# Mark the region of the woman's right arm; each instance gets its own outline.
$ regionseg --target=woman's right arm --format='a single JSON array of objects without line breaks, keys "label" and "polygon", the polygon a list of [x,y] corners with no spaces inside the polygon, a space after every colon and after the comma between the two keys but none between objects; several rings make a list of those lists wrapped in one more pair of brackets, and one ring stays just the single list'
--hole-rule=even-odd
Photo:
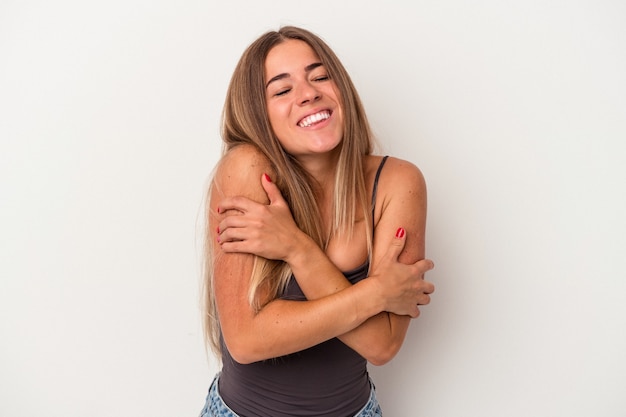
[{"label": "woman's right arm", "polygon": [[[426,271],[421,266],[400,264],[397,260],[405,243],[402,238],[396,238],[390,247],[384,261],[389,263],[390,270],[395,270],[398,278],[392,286],[389,280],[368,279],[330,295],[311,301],[292,301],[275,299],[263,305],[260,311],[255,311],[248,301],[248,293],[255,255],[222,252],[219,245],[215,245],[214,254],[213,287],[224,340],[233,358],[241,363],[248,363],[284,355],[302,350],[343,334],[357,327],[371,317],[383,311],[395,311],[399,314],[417,315],[417,309],[415,304],[419,291],[411,277],[420,276]],[[272,173],[269,164],[261,154],[250,146],[240,146],[231,150],[221,161],[216,172],[209,205],[209,229],[216,240],[219,220],[216,211],[218,202],[227,197],[244,196],[267,205],[267,197],[257,178],[265,172]]]}]

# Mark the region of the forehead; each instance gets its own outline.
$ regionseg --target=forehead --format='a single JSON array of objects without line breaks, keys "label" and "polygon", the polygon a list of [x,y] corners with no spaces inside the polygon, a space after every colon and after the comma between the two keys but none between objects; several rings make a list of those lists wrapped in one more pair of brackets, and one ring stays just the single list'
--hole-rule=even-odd
[{"label": "forehead", "polygon": [[269,52],[265,61],[265,76],[266,80],[278,74],[284,73],[291,74],[297,71],[304,71],[305,67],[313,63],[320,61],[319,57],[307,43],[301,40],[289,39],[273,47]]}]

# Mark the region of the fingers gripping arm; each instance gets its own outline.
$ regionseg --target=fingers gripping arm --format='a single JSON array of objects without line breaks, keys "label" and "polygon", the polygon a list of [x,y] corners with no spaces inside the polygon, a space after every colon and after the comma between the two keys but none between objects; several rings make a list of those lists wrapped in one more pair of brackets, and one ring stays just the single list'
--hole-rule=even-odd
[{"label": "fingers gripping arm", "polygon": [[[295,352],[349,332],[376,314],[403,305],[400,314],[415,314],[414,307],[398,301],[402,298],[391,293],[389,287],[380,280],[372,279],[344,288],[336,287],[337,291],[305,302],[293,302],[282,300],[271,300],[259,311],[254,311],[248,301],[249,280],[254,263],[254,255],[222,251],[217,244],[214,250],[214,293],[224,339],[234,358],[240,362],[247,363]],[[211,195],[209,213],[209,229],[217,240],[219,217],[217,213],[217,202],[239,194],[259,203],[268,203],[263,189],[251,187],[249,167],[253,167],[259,176],[268,168],[259,161],[260,156],[249,149],[242,148],[226,156],[216,171],[214,191]]]},{"label": "fingers gripping arm", "polygon": [[[402,262],[409,264],[423,258],[423,234],[425,215],[425,188],[420,174],[415,167],[409,165],[392,170],[404,180],[405,187],[401,190],[390,189],[381,183],[381,197],[385,200],[384,209],[377,224],[377,239],[374,243],[374,255],[370,280],[378,279],[385,289],[398,288],[397,277],[407,277],[413,280],[411,291],[406,290],[405,299],[395,298],[397,304],[385,306],[385,311],[393,311],[399,314],[382,313],[374,316],[357,328],[340,336],[341,340],[375,364],[385,363],[397,353],[404,339],[409,321],[408,316],[417,317],[419,311],[416,304],[427,304],[430,299],[428,294],[433,291],[432,284],[423,281],[423,274],[432,267],[432,262],[426,260],[413,264],[413,270],[398,261],[399,256]],[[261,182],[269,200],[269,205],[255,203],[239,198],[227,199],[220,203],[221,208],[243,213],[243,216],[229,216],[220,223],[222,248],[226,252],[247,252],[273,259],[282,259],[290,264],[307,298],[313,300],[325,297],[350,287],[351,285],[320,248],[296,227],[277,187],[264,175]],[[399,219],[409,226],[407,234],[394,237],[395,226],[389,219]],[[366,304],[372,302],[366,298],[359,303]],[[409,235],[409,247],[404,246]],[[396,177],[391,183],[399,183]]]}]

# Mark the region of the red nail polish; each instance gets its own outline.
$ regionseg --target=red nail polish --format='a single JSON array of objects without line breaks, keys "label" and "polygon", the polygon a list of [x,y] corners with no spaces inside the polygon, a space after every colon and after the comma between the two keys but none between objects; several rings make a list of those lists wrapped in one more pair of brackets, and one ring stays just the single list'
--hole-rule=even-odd
[{"label": "red nail polish", "polygon": [[220,214],[220,207],[217,207],[217,213]]},{"label": "red nail polish", "polygon": [[268,182],[272,182],[271,179],[268,174],[264,173],[265,180]]},{"label": "red nail polish", "polygon": [[220,235],[220,230],[219,225],[216,230],[218,235],[219,233]]},{"label": "red nail polish", "polygon": [[397,233],[396,231],[396,236],[397,238],[401,238],[404,237],[405,234],[405,230],[402,228],[398,228]]}]

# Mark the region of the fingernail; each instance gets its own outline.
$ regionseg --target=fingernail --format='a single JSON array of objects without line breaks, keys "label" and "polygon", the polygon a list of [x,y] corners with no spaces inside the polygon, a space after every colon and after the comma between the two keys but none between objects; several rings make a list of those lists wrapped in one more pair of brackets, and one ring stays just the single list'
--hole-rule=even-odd
[{"label": "fingernail", "polygon": [[219,233],[220,235],[220,230],[219,225],[216,230],[218,235]]},{"label": "fingernail", "polygon": [[264,173],[265,180],[268,182],[272,182],[271,179],[268,174]]},{"label": "fingernail", "polygon": [[402,228],[398,228],[396,233],[396,237],[399,238],[400,238],[404,237],[405,233],[405,230]]},{"label": "fingernail", "polygon": [[217,207],[217,213],[220,214],[220,207]]}]

